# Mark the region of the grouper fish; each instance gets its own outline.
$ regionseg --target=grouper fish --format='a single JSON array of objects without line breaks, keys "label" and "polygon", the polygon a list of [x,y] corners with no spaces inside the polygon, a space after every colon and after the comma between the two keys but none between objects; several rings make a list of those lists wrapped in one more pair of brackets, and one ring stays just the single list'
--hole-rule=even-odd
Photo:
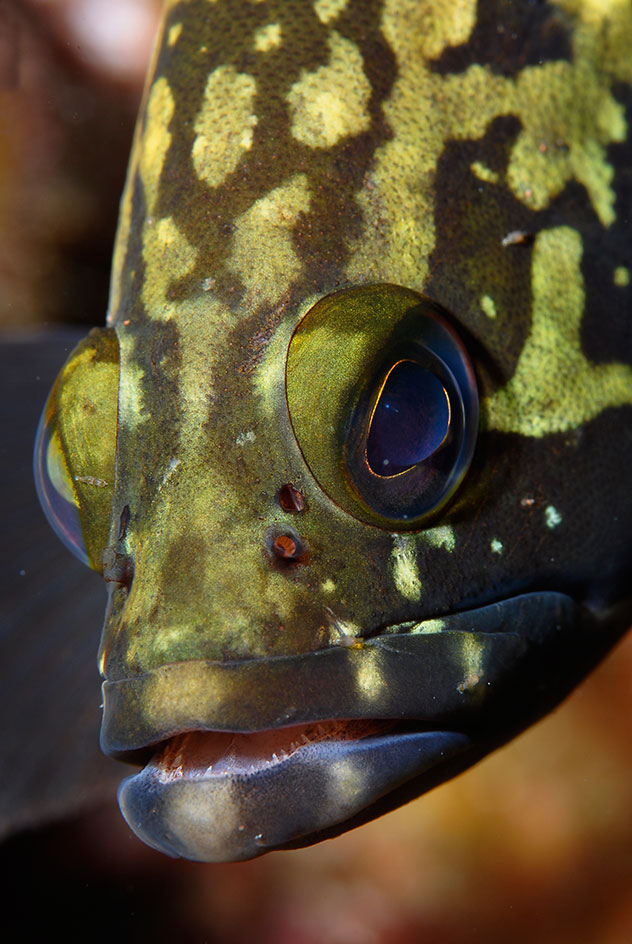
[{"label": "grouper fish", "polygon": [[121,813],[142,840],[170,855],[205,861],[239,860],[328,838],[396,807],[465,769],[556,706],[632,622],[632,147],[632,8],[627,2],[463,0],[167,0],[132,151],[116,242],[107,327],[93,330],[71,353],[53,387],[36,437],[35,474],[41,504],[62,541],[106,581],[108,600],[98,660],[104,680],[101,746],[106,755],[141,767],[118,788]]}]

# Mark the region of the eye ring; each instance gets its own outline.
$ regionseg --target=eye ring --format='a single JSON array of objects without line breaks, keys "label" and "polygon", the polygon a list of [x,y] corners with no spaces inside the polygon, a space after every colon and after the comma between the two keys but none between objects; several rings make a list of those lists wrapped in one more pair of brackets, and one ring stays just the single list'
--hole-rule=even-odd
[{"label": "eye ring", "polygon": [[[393,530],[417,530],[447,503],[463,480],[472,457],[477,437],[479,413],[476,379],[468,354],[447,313],[436,302],[400,286],[378,285],[358,288],[320,299],[301,321],[289,345],[287,369],[287,397],[293,428],[307,463],[321,486],[338,505],[359,519]],[[302,405],[310,398],[313,405],[306,418]]]}]

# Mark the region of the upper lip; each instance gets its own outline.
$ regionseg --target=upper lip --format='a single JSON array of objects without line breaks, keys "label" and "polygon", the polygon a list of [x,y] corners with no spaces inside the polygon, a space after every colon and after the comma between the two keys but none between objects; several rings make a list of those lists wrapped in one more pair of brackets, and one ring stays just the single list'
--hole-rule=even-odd
[{"label": "upper lip", "polygon": [[[189,661],[162,665],[138,677],[104,682],[104,714],[101,739],[104,752],[131,761],[144,760],[156,745],[177,734],[193,730],[250,732],[338,718],[416,719],[427,725],[472,727],[472,718],[508,694],[519,670],[533,650],[541,651],[558,630],[584,622],[585,610],[566,595],[549,591],[513,597],[487,606],[441,617],[441,631],[423,634],[424,623],[411,633],[409,624],[393,627],[353,647],[334,646],[311,653],[235,662]],[[529,693],[530,677],[520,677],[521,696]],[[547,671],[545,658],[539,671],[543,679]]]}]

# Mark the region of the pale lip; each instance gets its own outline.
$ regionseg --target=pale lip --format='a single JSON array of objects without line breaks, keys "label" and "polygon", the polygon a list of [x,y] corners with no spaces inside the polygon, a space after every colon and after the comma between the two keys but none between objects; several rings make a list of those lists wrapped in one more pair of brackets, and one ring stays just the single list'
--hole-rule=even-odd
[{"label": "pale lip", "polygon": [[[341,729],[345,723],[312,725],[323,736],[290,746],[283,731],[238,735],[193,732],[175,737],[140,773],[123,781],[117,794],[122,813],[133,831],[146,843],[168,855],[209,862],[244,860],[284,846],[309,844],[348,828],[349,821],[403,784],[430,771],[435,783],[458,770],[450,767],[472,746],[467,736],[453,732],[382,733],[356,738],[328,731],[333,726]],[[309,725],[286,729],[301,742],[300,732]]]}]

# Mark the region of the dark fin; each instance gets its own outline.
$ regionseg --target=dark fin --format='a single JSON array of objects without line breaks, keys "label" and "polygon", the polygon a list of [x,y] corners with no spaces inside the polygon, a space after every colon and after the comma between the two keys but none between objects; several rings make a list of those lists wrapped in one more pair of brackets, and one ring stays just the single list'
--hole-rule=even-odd
[{"label": "dark fin", "polygon": [[54,535],[39,508],[32,477],[32,452],[36,427],[46,398],[61,365],[85,332],[57,331],[27,339],[0,343],[0,488],[2,513],[0,555],[0,721],[3,743],[0,788],[0,836],[72,813],[113,796],[123,769],[102,755],[98,746],[101,694],[96,656],[105,605],[105,591],[102,579],[75,560]]}]

